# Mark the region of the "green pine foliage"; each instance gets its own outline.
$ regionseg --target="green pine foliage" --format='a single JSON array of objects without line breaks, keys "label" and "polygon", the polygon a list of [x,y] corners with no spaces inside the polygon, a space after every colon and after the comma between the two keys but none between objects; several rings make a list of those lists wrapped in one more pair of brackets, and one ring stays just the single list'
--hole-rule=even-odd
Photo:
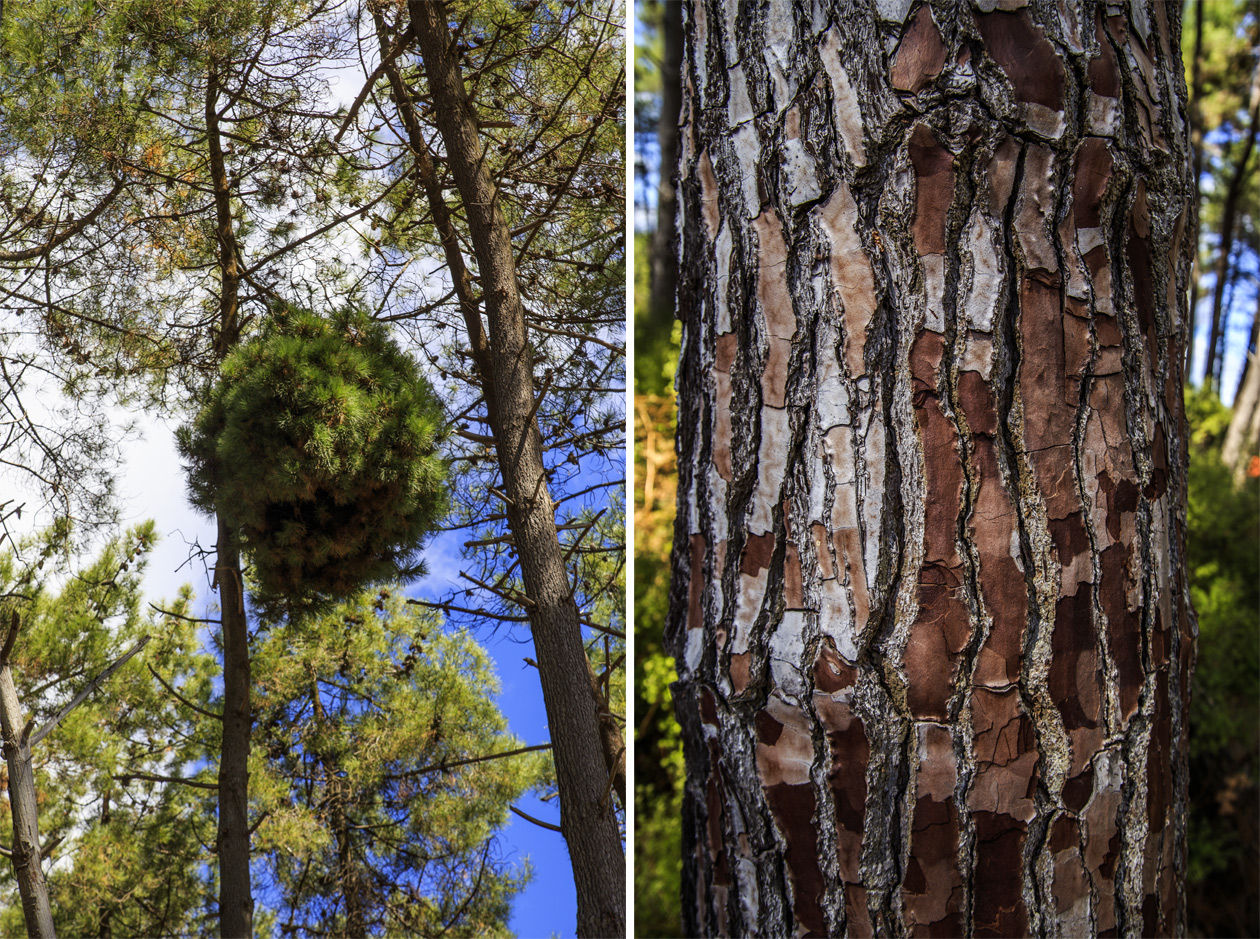
[{"label": "green pine foliage", "polygon": [[189,484],[193,503],[208,513],[220,513],[239,530],[257,582],[256,597],[264,602],[282,600],[297,608],[326,597],[346,597],[366,583],[416,575],[420,546],[446,510],[446,465],[436,450],[443,438],[444,417],[439,402],[413,360],[390,339],[387,327],[361,311],[346,307],[326,317],[291,307],[278,308],[260,333],[229,354],[199,416],[179,431],[180,452],[189,460]]},{"label": "green pine foliage", "polygon": [[507,805],[550,777],[550,756],[538,751],[487,760],[478,759],[522,748],[493,700],[499,690],[490,657],[466,632],[449,630],[435,613],[407,603],[395,585],[359,594],[319,616],[271,626],[255,653],[258,719],[251,773],[256,811],[267,816],[255,835],[255,851],[263,858],[280,899],[272,911],[283,934],[300,937],[340,935],[506,936],[512,899],[529,878],[529,868],[503,860],[494,834],[509,819]]},{"label": "green pine foliage", "polygon": [[[203,915],[212,908],[204,872],[214,834],[212,791],[151,778],[182,776],[213,782],[213,773],[204,770],[217,739],[215,724],[170,695],[150,674],[149,666],[197,707],[210,708],[216,664],[200,647],[187,589],[175,600],[156,604],[170,613],[156,615],[142,600],[140,578],[155,537],[151,521],[107,542],[90,562],[69,574],[65,525],[49,531],[0,558],[0,594],[9,595],[23,621],[13,652],[13,675],[24,714],[41,727],[87,683],[143,635],[152,637],[147,645],[35,746],[33,752],[41,838],[44,845],[55,927],[62,936],[199,934],[204,931]],[[26,931],[11,861],[0,859],[0,936],[22,935]],[[7,797],[0,800],[0,831],[13,831]]]}]

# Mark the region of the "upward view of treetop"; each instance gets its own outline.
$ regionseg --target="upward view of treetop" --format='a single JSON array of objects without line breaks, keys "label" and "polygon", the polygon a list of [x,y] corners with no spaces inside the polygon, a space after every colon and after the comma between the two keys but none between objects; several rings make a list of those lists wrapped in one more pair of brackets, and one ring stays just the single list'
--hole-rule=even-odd
[{"label": "upward view of treetop", "polygon": [[[33,0],[0,6],[0,320],[3,402],[14,418],[2,452],[46,515],[76,517],[79,540],[111,519],[110,427],[86,403],[104,401],[178,427],[194,502],[215,521],[202,557],[219,600],[201,635],[222,675],[221,696],[187,698],[212,725],[219,749],[201,762],[182,751],[153,775],[158,787],[203,786],[216,804],[210,861],[216,898],[202,907],[229,937],[269,927],[276,908],[251,880],[250,859],[286,817],[253,766],[261,739],[336,751],[283,729],[301,710],[269,710],[279,725],[257,725],[275,660],[261,636],[329,627],[332,600],[354,603],[364,587],[419,573],[429,535],[462,547],[459,581],[407,599],[456,629],[528,628],[548,715],[561,829],[572,859],[581,935],[624,931],[623,557],[624,349],[624,8],[618,3],[374,3],[219,0],[66,4]],[[432,918],[400,919],[404,899],[347,892],[318,915],[309,883],[336,881],[335,852],[312,852],[295,878],[288,923],[314,934],[418,928],[416,922],[467,935],[502,931],[502,908],[455,900],[463,868],[453,867]],[[536,783],[517,748],[466,737],[470,749],[433,762],[503,760]],[[320,673],[309,705],[331,714],[345,679]],[[400,683],[421,654],[404,645],[382,655],[397,667],[379,680]],[[386,696],[365,687],[335,706],[370,712]],[[365,800],[394,783],[372,775],[355,778]],[[357,883],[371,871],[341,867]]]}]

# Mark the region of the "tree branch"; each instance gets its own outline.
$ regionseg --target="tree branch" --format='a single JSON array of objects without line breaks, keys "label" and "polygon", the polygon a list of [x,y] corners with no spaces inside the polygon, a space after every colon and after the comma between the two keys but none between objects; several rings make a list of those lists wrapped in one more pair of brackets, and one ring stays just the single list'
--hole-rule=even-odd
[{"label": "tree branch", "polygon": [[32,749],[63,719],[149,642],[151,637],[146,635],[133,645],[131,649],[103,671],[82,690],[47,723],[34,733],[29,740],[29,745]]},{"label": "tree branch", "polygon": [[513,806],[509,805],[509,809],[514,813],[524,819],[546,829],[563,833],[562,829],[558,826],[533,817]]},{"label": "tree branch", "polygon": [[217,790],[219,787],[217,783],[210,783],[186,778],[136,772],[122,774],[116,774],[111,777],[125,785],[135,779],[158,782],[176,783],[209,790]]},{"label": "tree branch", "polygon": [[188,700],[162,678],[158,672],[150,665],[146,663],[146,666],[150,672],[164,688],[186,706],[198,713],[202,715],[221,722],[223,719],[222,715],[217,714],[199,707]]},{"label": "tree branch", "polygon": [[0,647],[0,668],[8,667],[12,650],[18,632],[20,627],[20,618],[18,612],[14,610],[11,616],[10,625],[5,638],[2,649]]},{"label": "tree branch", "polygon": [[535,751],[549,750],[553,745],[549,743],[518,748],[514,750],[457,760],[443,762],[396,774],[391,774],[390,778],[395,779],[407,778],[432,772],[446,771],[452,768],[484,762],[496,759],[509,757]]}]

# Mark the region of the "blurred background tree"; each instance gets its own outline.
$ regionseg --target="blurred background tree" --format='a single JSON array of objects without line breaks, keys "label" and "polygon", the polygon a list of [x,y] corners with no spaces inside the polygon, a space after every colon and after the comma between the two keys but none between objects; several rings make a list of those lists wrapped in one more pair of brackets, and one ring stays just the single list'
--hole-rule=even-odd
[{"label": "blurred background tree", "polygon": [[[1188,934],[1200,936],[1255,936],[1260,925],[1260,791],[1257,787],[1260,722],[1260,373],[1256,358],[1260,243],[1256,220],[1260,205],[1260,70],[1260,10],[1246,0],[1188,0],[1183,10],[1182,39],[1199,189],[1199,240],[1192,281],[1187,406],[1192,435],[1189,504],[1191,584],[1200,633],[1191,715],[1191,796]],[[672,303],[677,278],[672,171],[677,155],[678,63],[681,57],[680,3],[637,0],[635,26],[635,634],[636,684],[634,706],[636,778],[635,920],[639,936],[681,936],[679,820],[683,769],[669,686],[674,677],[673,661],[661,651],[675,496],[673,374],[680,334]]]},{"label": "blurred background tree", "polygon": [[636,935],[680,936],[681,827],[679,823],[684,773],[680,738],[668,685],[675,677],[673,661],[662,649],[664,619],[668,608],[670,545],[672,541],[675,498],[673,377],[681,328],[674,315],[674,289],[677,276],[674,215],[676,210],[672,173],[660,171],[677,163],[679,72],[682,52],[681,3],[641,0],[636,6],[634,57],[635,93],[635,260],[634,319],[635,343],[635,547],[634,613],[636,686],[634,699],[636,816],[634,891]]},{"label": "blurred background tree", "polygon": [[1260,205],[1258,134],[1260,130],[1260,13],[1255,4],[1231,0],[1191,0],[1184,9],[1183,44],[1200,190],[1198,250],[1191,296],[1194,342],[1190,344],[1186,406],[1192,434],[1189,483],[1189,568],[1193,604],[1199,616],[1199,642],[1191,709],[1188,931],[1193,936],[1255,936],[1260,928],[1260,899],[1255,888],[1260,876],[1260,811],[1257,756],[1260,749],[1260,585],[1260,458],[1260,370],[1257,366],[1257,291],[1260,262],[1257,216]]}]

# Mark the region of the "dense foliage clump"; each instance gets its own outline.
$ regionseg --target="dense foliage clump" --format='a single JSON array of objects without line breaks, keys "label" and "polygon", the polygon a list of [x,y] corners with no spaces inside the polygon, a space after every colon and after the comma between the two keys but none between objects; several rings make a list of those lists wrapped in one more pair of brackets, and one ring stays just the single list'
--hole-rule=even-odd
[{"label": "dense foliage clump", "polygon": [[242,546],[252,561],[257,597],[300,605],[317,597],[347,597],[365,583],[418,573],[417,554],[446,507],[446,466],[437,453],[444,421],[440,405],[413,360],[393,344],[386,327],[362,311],[346,308],[326,317],[286,306],[277,310],[264,329],[225,358],[220,377],[196,420],[179,431],[180,452],[189,460],[191,498],[200,509],[223,516],[240,534]]}]

